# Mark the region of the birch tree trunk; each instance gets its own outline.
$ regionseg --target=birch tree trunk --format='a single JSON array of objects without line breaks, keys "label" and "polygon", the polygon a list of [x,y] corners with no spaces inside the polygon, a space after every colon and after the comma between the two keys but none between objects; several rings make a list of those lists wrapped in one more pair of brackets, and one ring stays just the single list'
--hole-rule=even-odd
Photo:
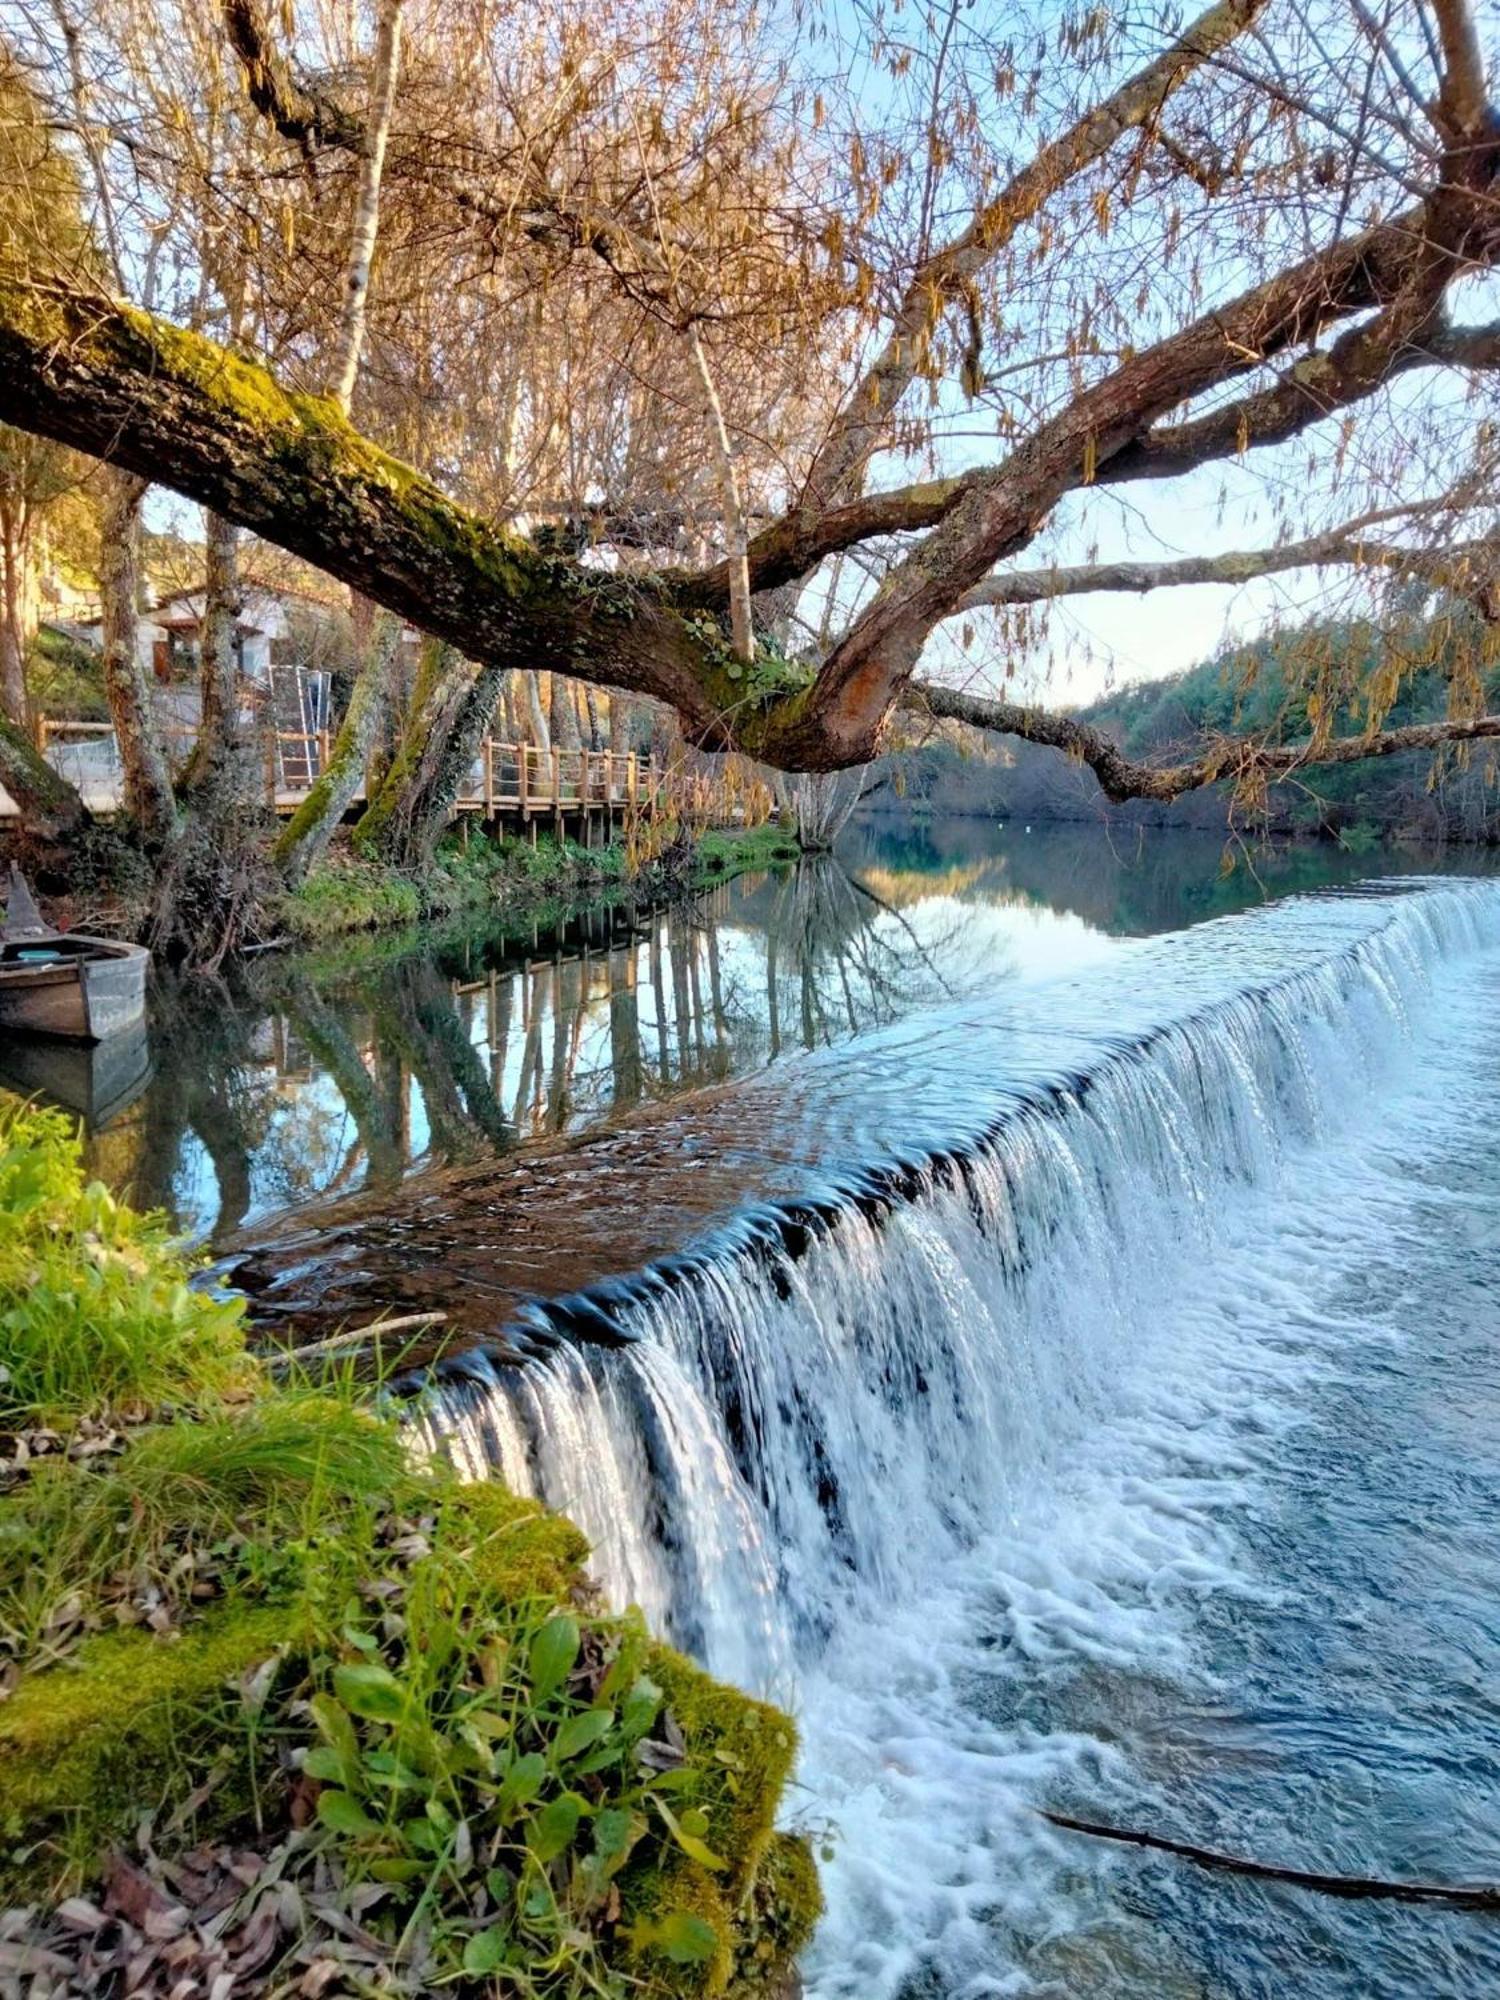
[{"label": "birch tree trunk", "polygon": [[[533,744],[540,750],[549,751],[551,746],[551,733],[542,686],[543,675],[534,670],[527,670],[524,675],[527,715]],[[550,676],[546,676],[548,684],[547,692],[550,697]]]},{"label": "birch tree trunk", "polygon": [[400,60],[401,0],[384,0],[378,15],[369,108],[361,156],[360,181],[345,281],[345,295],[335,364],[330,377],[329,394],[346,417],[349,413],[363,349],[371,271],[378,233],[381,184]]},{"label": "birch tree trunk", "polygon": [[729,592],[732,648],[737,658],[747,663],[753,659],[754,647],[748,555],[748,532],[733,455],[732,445],[721,401],[696,324],[689,333],[690,350],[703,392],[704,405],[720,486]]},{"label": "birch tree trunk", "polygon": [[101,526],[100,588],[103,617],[103,677],[122,767],[124,808],[148,846],[159,847],[169,839],[175,822],[175,803],[168,763],[152,709],[148,681],[138,651],[139,511],[147,482],[131,474],[111,470],[104,478]]}]

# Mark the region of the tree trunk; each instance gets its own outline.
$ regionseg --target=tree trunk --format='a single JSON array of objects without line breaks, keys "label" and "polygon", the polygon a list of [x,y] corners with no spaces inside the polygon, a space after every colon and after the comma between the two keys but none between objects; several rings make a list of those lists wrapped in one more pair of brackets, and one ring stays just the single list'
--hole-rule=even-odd
[{"label": "tree trunk", "polygon": [[366,309],[379,220],[380,190],[400,57],[400,0],[383,0],[377,25],[368,119],[361,152],[360,182],[347,268],[338,352],[328,391],[344,416],[349,414],[364,341]]},{"label": "tree trunk", "polygon": [[221,515],[206,513],[205,602],[201,631],[200,722],[196,745],[183,781],[183,789],[197,797],[209,797],[231,773],[231,767],[246,759],[247,746],[241,722],[241,690],[235,643],[242,600],[238,571],[238,529]]},{"label": "tree trunk", "polygon": [[420,802],[420,810],[413,816],[410,855],[415,864],[426,867],[466,776],[493,721],[505,671],[492,665],[482,668],[467,689],[432,782]]},{"label": "tree trunk", "polygon": [[241,604],[236,527],[211,512],[206,517],[205,598],[201,628],[200,717],[198,737],[181,786],[185,810],[158,865],[149,935],[152,948],[197,970],[214,969],[245,941],[269,884],[265,867],[266,817],[254,740],[243,727],[235,639]]},{"label": "tree trunk", "polygon": [[323,854],[363,779],[366,761],[387,702],[391,671],[401,632],[400,620],[383,614],[374,621],[345,716],[324,771],[281,833],[272,854],[290,885],[298,885]]},{"label": "tree trunk", "polygon": [[0,707],[17,728],[28,731],[31,724],[25,670],[26,635],[24,609],[28,535],[24,518],[18,508],[8,504],[0,508],[0,560],[3,564],[3,596],[0,600]]},{"label": "tree trunk", "polygon": [[552,744],[561,751],[575,751],[581,748],[577,715],[571,684],[566,677],[554,674],[550,678],[550,730]]},{"label": "tree trunk", "polygon": [[539,750],[548,751],[551,746],[551,734],[545,706],[542,697],[541,676],[536,670],[527,670],[524,675],[526,703],[531,741]]},{"label": "tree trunk", "polygon": [[611,688],[609,698],[609,746],[617,758],[629,756],[635,724],[635,712],[630,700],[617,688]]},{"label": "tree trunk", "polygon": [[103,678],[123,772],[123,806],[148,846],[159,847],[170,837],[175,821],[175,803],[168,763],[152,710],[149,689],[138,651],[138,580],[139,512],[147,482],[131,474],[111,470],[104,478],[101,526],[100,588],[103,613]]},{"label": "tree trunk", "polygon": [[436,777],[475,669],[455,648],[434,640],[425,643],[416,679],[392,755],[379,786],[353,830],[353,843],[364,852],[402,866],[411,858],[413,828],[423,815],[423,802]]},{"label": "tree trunk", "polygon": [[[375,829],[378,853],[391,864],[421,872],[431,865],[435,848],[493,719],[507,671],[492,665],[474,675],[472,663],[463,662],[467,684],[450,675],[444,682],[445,697],[431,729],[423,736],[400,793]],[[356,839],[362,838],[364,820],[356,830]]]}]

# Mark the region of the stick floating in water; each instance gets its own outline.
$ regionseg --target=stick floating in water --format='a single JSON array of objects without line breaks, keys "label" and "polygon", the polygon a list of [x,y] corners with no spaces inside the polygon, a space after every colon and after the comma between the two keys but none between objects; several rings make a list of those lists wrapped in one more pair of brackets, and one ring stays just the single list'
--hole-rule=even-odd
[{"label": "stick floating in water", "polygon": [[1137,1846],[1178,1856],[1206,1869],[1232,1872],[1350,1899],[1370,1898],[1441,1903],[1477,1909],[1500,1910],[1500,1885],[1444,1885],[1325,1874],[1281,1866],[1202,1847],[1143,1831],[1092,1823],[1040,1808],[1040,1816],[1057,1827],[1098,1839]]}]

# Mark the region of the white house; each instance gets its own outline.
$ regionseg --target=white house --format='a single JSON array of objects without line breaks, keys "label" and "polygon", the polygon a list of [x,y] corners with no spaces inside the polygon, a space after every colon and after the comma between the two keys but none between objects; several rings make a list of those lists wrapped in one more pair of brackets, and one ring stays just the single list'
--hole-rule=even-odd
[{"label": "white house", "polygon": [[[139,618],[137,630],[138,657],[143,670],[162,683],[195,678],[200,664],[201,631],[205,601],[205,592],[188,590],[171,594]],[[251,684],[268,685],[274,649],[288,637],[287,611],[280,595],[270,590],[252,587],[244,592],[235,635],[237,661],[243,675]],[[102,648],[102,620],[96,617],[73,628],[89,645]]]}]

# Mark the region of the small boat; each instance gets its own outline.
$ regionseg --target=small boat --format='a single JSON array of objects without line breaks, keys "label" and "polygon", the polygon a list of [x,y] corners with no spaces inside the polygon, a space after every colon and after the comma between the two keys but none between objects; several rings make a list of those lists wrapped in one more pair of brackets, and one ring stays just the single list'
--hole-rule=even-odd
[{"label": "small boat", "polygon": [[5,924],[0,930],[0,1037],[19,1035],[45,1036],[80,1042],[101,1042],[139,1026],[145,1012],[145,985],[149,954],[142,946],[74,933],[57,933],[44,923],[25,880],[13,863]]}]

